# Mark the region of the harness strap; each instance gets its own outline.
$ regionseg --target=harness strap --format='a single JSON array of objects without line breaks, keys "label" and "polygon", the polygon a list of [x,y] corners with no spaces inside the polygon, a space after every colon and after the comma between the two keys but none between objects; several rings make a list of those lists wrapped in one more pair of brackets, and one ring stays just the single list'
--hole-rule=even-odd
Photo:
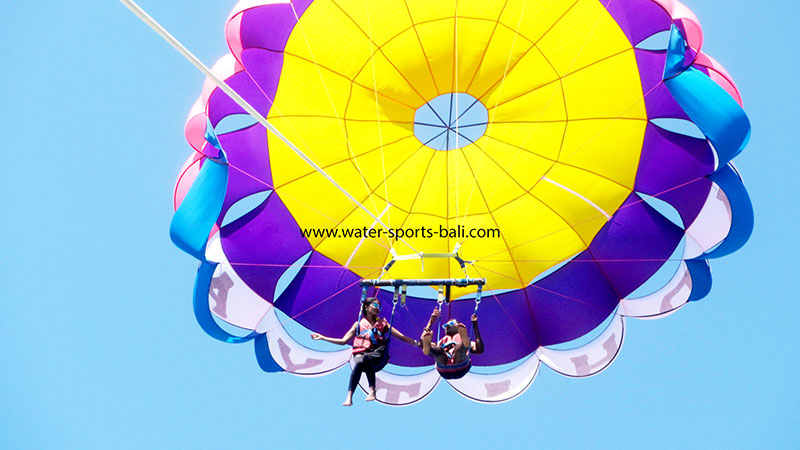
[{"label": "harness strap", "polygon": [[362,319],[363,305],[366,300],[367,296],[367,286],[362,286],[361,297],[357,322],[356,336],[359,336],[361,331],[360,330],[360,320]]},{"label": "harness strap", "polygon": [[[475,303],[474,314],[478,315],[477,314],[480,303],[481,302],[482,292],[483,285],[478,285],[475,299]],[[471,327],[468,335],[470,339],[470,350],[471,348],[471,344],[474,332],[474,327]]]},{"label": "harness strap", "polygon": [[[440,318],[441,320],[441,316],[442,306],[444,302],[444,290],[442,285],[440,285],[438,289],[438,296],[437,301],[438,305],[438,309],[440,313]],[[437,343],[440,339],[441,327],[437,326]]]},{"label": "harness strap", "polygon": [[389,348],[391,340],[393,327],[393,322],[395,315],[396,307],[398,303],[399,292],[400,288],[395,286],[395,290],[392,303],[393,305],[391,314],[389,327],[387,331],[388,335],[385,341],[385,355],[389,355]]}]

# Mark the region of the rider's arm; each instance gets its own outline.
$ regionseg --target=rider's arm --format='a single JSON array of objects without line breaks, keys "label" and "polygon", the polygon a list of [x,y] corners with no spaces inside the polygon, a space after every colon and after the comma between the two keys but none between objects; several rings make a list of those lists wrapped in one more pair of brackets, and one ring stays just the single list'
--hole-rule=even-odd
[{"label": "rider's arm", "polygon": [[420,346],[420,342],[416,340],[410,338],[406,336],[398,330],[392,326],[391,331],[392,336],[396,337],[409,344],[412,345],[419,347]]},{"label": "rider's arm", "polygon": [[475,334],[475,340],[471,342],[471,349],[470,349],[472,353],[477,354],[483,353],[484,349],[484,344],[481,338],[478,326],[477,316],[473,315],[471,319],[473,328],[474,336]]},{"label": "rider's arm", "polygon": [[312,333],[311,335],[312,339],[317,340],[324,340],[324,341],[339,345],[344,345],[351,339],[355,336],[357,324],[359,323],[357,321],[345,334],[343,337],[338,339],[325,336],[318,333]]}]

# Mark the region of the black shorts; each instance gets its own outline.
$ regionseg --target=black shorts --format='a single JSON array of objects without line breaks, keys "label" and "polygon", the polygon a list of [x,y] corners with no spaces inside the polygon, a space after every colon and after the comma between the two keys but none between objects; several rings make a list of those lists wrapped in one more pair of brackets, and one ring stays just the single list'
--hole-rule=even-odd
[{"label": "black shorts", "polygon": [[389,358],[388,352],[386,352],[385,346],[381,346],[376,349],[360,353],[354,354],[354,362],[357,363],[361,362],[370,368],[375,372],[382,370],[388,362]]}]

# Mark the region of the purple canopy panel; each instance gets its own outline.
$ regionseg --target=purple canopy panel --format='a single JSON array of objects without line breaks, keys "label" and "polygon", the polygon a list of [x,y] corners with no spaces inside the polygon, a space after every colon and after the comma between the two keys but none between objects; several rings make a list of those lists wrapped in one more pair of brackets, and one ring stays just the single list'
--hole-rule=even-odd
[{"label": "purple canopy panel", "polygon": [[709,179],[704,177],[670,190],[659,195],[658,198],[667,202],[677,209],[685,226],[687,226],[694,222],[705,202],[712,187],[712,183]]},{"label": "purple canopy panel", "polygon": [[657,52],[635,49],[635,53],[640,72],[648,117],[653,118],[661,118],[665,117],[678,118],[689,120],[687,115],[674,99],[666,86],[663,82],[663,74],[666,52]]},{"label": "purple canopy panel", "polygon": [[643,92],[646,94],[653,88],[663,82],[663,75],[666,58],[666,51],[657,51],[638,49],[634,49],[634,53],[637,61],[637,65],[639,69]]},{"label": "purple canopy panel", "polygon": [[540,343],[535,324],[531,319],[532,313],[524,289],[496,295],[485,294],[479,310],[479,324],[490,325],[481,327],[481,334],[488,347],[486,353],[479,355],[475,355],[475,365],[496,365],[516,361],[532,353],[539,347]]},{"label": "purple canopy panel", "polygon": [[648,37],[658,32],[669,29],[672,22],[671,18],[665,10],[651,0],[604,0],[603,3],[606,7],[608,11],[634,46]]},{"label": "purple canopy panel", "polygon": [[221,229],[222,247],[229,261],[243,281],[255,292],[267,301],[272,301],[277,281],[289,266],[311,250],[309,243],[301,234],[296,222],[277,195],[273,193],[264,203],[249,213]]},{"label": "purple canopy panel", "polygon": [[584,251],[570,262],[552,274],[525,289],[528,295],[533,313],[533,319],[542,345],[552,345],[569,341],[584,335],[598,326],[614,311],[620,298],[615,292],[599,266],[591,257],[588,251]]},{"label": "purple canopy panel", "polygon": [[226,194],[218,224],[222,221],[227,210],[237,201],[254,193],[272,189],[272,182],[267,145],[267,134],[263,127],[258,123],[247,128],[224,134],[218,135],[219,141],[226,153],[227,159],[230,164],[229,176]]},{"label": "purple canopy panel", "polygon": [[672,254],[682,239],[684,234],[682,229],[670,221],[634,194],[631,194],[606,225],[601,230],[590,245],[588,250],[601,268],[604,275],[613,288],[619,298],[624,298],[646,281],[657,271]]},{"label": "purple canopy panel", "polygon": [[273,4],[259,6],[242,12],[240,31],[241,47],[245,49],[250,48],[259,48],[281,52],[283,51],[290,35],[297,22],[297,17],[301,17],[313,0],[296,0],[288,4]]},{"label": "purple canopy panel", "polygon": [[[267,116],[271,106],[271,100],[266,96],[262,90],[253,80],[247,71],[240,71],[225,80],[227,84],[263,116]],[[223,91],[217,88],[212,93],[208,101],[207,109],[209,121],[211,122],[212,126],[216,127],[223,118],[232,114],[247,114],[244,109],[240,106]]]},{"label": "purple canopy panel", "polygon": [[361,289],[358,284],[361,278],[353,272],[314,250],[309,259],[275,304],[282,311],[307,328],[329,336],[340,337],[346,333],[358,317]]},{"label": "purple canopy panel", "polygon": [[643,147],[647,150],[642,153],[634,190],[657,197],[662,193],[712,173],[714,169],[714,155],[707,141],[671,132],[649,123],[646,129]]},{"label": "purple canopy panel", "polygon": [[686,120],[690,120],[688,116],[682,108],[677,103],[672,96],[665,84],[662,83],[646,93],[646,105],[649,118],[677,118]]},{"label": "purple canopy panel", "polygon": [[256,84],[263,97],[271,104],[274,100],[283,67],[284,53],[256,48],[247,48],[242,51],[241,58],[242,63],[247,73]]}]

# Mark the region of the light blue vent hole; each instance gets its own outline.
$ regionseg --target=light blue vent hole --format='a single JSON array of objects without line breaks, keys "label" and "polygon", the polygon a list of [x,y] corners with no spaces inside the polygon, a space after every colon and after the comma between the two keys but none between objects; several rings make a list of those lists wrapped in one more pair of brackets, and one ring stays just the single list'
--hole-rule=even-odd
[{"label": "light blue vent hole", "polygon": [[414,122],[414,134],[421,143],[433,149],[443,151],[457,149],[471,144],[485,134],[488,122],[488,112],[485,106],[476,98],[466,93],[446,93],[431,100],[416,110]]}]

